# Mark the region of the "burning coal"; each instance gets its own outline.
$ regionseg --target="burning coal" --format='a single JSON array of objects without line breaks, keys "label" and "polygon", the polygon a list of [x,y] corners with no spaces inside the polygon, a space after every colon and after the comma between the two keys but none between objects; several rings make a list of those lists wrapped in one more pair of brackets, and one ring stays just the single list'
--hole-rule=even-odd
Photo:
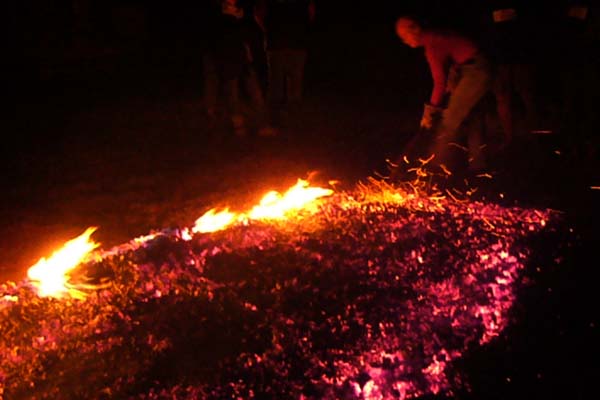
[{"label": "burning coal", "polygon": [[[517,290],[524,285],[523,271],[533,251],[528,245],[530,238],[559,226],[557,214],[549,210],[526,209],[427,195],[373,181],[348,193],[311,187],[303,180],[283,195],[273,192],[248,212],[210,210],[190,228],[158,231],[106,251],[97,251],[89,230],[72,242],[86,243],[76,257],[69,257],[71,269],[59,268],[62,285],[42,289],[43,278],[36,266],[25,282],[0,285],[0,394],[12,399],[95,398],[182,399],[205,398],[408,399],[430,394],[449,393],[468,384],[455,363],[473,349],[495,340],[510,323]],[[69,287],[87,295],[72,297]]]}]

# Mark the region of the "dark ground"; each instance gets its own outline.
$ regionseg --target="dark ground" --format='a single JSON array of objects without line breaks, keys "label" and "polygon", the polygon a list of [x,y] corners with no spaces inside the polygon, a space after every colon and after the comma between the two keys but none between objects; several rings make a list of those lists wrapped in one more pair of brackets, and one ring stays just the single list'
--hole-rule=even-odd
[{"label": "dark ground", "polygon": [[[423,56],[400,45],[389,26],[353,22],[323,29],[317,45],[312,50],[307,68],[306,102],[303,117],[280,137],[235,139],[217,130],[211,132],[202,113],[201,58],[183,42],[151,51],[102,58],[90,63],[79,62],[58,70],[53,76],[42,78],[24,70],[17,74],[14,121],[4,134],[0,258],[1,281],[24,279],[28,266],[66,240],[78,235],[89,225],[100,226],[95,236],[105,249],[155,229],[171,226],[188,226],[207,209],[220,205],[239,206],[256,201],[267,189],[285,189],[312,171],[318,171],[316,182],[337,179],[347,187],[378,172],[387,173],[384,160],[393,156],[416,129],[423,101],[427,98],[430,82]],[[566,157],[560,135],[518,139],[510,150],[494,159],[495,176],[487,195],[491,200],[563,210],[568,223],[581,238],[567,263],[541,276],[539,288],[522,301],[525,319],[515,330],[515,343],[499,343],[475,361],[476,383],[483,398],[514,398],[516,393],[531,398],[589,398],[591,383],[598,379],[597,313],[592,305],[597,259],[593,246],[598,243],[597,222],[600,192],[590,186],[600,186],[598,160]],[[497,132],[498,127],[492,112],[489,122],[490,132]]]}]

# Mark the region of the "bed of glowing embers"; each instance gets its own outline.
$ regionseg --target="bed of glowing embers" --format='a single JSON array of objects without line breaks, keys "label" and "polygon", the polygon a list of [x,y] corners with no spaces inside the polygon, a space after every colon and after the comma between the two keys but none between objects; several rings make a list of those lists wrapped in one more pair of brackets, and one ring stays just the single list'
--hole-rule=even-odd
[{"label": "bed of glowing embers", "polygon": [[510,323],[517,290],[528,285],[522,273],[533,252],[528,240],[544,231],[555,229],[560,218],[555,211],[510,207],[437,195],[423,195],[414,190],[370,182],[358,185],[352,192],[336,192],[282,218],[245,221],[216,232],[204,233],[176,228],[163,230],[106,251],[96,251],[95,257],[72,272],[70,284],[81,296],[40,297],[29,280],[0,284],[0,398],[12,399],[190,399],[258,398],[281,399],[406,399],[438,394],[447,395],[470,385],[455,363],[474,349],[494,341]]}]

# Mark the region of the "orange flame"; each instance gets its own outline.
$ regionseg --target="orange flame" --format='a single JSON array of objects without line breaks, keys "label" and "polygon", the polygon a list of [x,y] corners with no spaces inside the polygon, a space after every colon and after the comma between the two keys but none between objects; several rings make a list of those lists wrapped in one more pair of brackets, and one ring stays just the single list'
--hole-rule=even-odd
[{"label": "orange flame", "polygon": [[227,226],[232,223],[235,217],[235,214],[230,212],[228,208],[216,213],[216,209],[213,208],[207,212],[202,216],[195,221],[195,225],[192,229],[192,232],[197,233],[204,233],[217,231],[223,229]]},{"label": "orange flame", "polygon": [[[331,195],[334,190],[315,187],[310,187],[307,181],[299,179],[296,185],[292,187],[283,195],[275,191],[268,192],[259,203],[248,213],[235,213],[226,208],[218,212],[213,208],[196,220],[193,228],[191,229],[193,233],[208,233],[224,229],[236,222],[242,222],[251,219],[266,219],[283,218],[291,211],[296,211],[310,208],[312,202],[318,198]],[[42,257],[37,263],[29,268],[28,276],[32,284],[36,289],[39,296],[46,297],[61,297],[67,294],[75,298],[85,298],[84,294],[73,287],[68,287],[69,273],[81,263],[86,261],[92,251],[100,245],[89,239],[97,227],[90,227],[81,235],[67,242],[48,259]],[[142,244],[154,238],[156,234],[150,234],[134,240],[136,244]]]},{"label": "orange flame", "polygon": [[330,189],[326,189],[318,187],[308,187],[309,182],[299,179],[296,185],[290,188],[283,196],[275,191],[268,192],[262,199],[259,204],[250,211],[249,216],[252,219],[259,219],[280,218],[284,217],[287,212],[301,209],[306,207],[318,198],[331,195],[334,192]]},{"label": "orange flame", "polygon": [[66,286],[69,277],[69,273],[89,256],[89,253],[100,245],[90,240],[90,236],[98,227],[89,227],[85,232],[76,238],[66,242],[61,249],[57,251],[48,259],[43,257],[34,265],[28,269],[28,276],[34,286],[37,290],[39,296],[46,297],[62,297],[65,293],[69,293],[74,297],[82,297],[77,291],[71,290]]},{"label": "orange flame", "polygon": [[211,209],[201,217],[196,220],[195,225],[192,229],[193,233],[204,232],[202,233],[213,232],[224,229],[236,221],[244,221],[250,219],[270,219],[283,218],[288,212],[309,208],[317,198],[331,195],[334,190],[317,187],[308,187],[309,183],[306,180],[298,179],[297,183],[292,187],[283,195],[275,191],[271,191],[265,194],[259,204],[252,208],[249,213],[234,214],[227,209],[217,213],[215,209]]}]

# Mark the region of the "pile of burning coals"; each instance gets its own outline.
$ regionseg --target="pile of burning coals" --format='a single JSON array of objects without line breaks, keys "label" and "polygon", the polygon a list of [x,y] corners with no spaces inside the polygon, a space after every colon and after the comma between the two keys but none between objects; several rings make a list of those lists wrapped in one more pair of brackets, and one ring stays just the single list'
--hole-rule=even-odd
[{"label": "pile of burning coals", "polygon": [[127,244],[79,266],[69,283],[86,295],[79,297],[40,297],[28,281],[0,285],[0,396],[9,399],[253,399],[408,399],[430,394],[448,394],[468,384],[454,363],[471,350],[494,340],[509,323],[516,290],[524,284],[523,272],[533,250],[527,245],[530,237],[553,228],[557,219],[553,212],[418,195],[387,186],[372,184],[317,200],[312,211],[300,210],[279,219],[251,220],[214,232],[193,234],[185,230],[162,231],[137,244]]}]

